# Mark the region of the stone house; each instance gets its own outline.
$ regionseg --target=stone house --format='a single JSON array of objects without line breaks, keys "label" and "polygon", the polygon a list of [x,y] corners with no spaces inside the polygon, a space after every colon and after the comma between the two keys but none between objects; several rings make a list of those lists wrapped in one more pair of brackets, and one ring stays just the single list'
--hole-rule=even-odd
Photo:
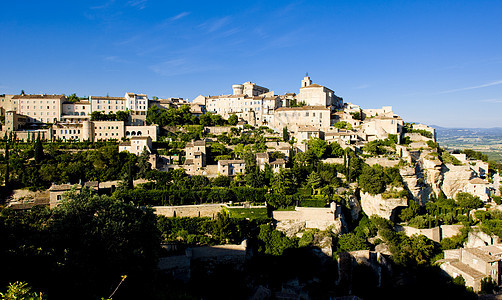
[{"label": "stone house", "polygon": [[478,292],[481,288],[481,280],[486,277],[491,277],[496,284],[500,284],[500,270],[501,266],[500,262],[502,258],[502,245],[492,245],[476,248],[464,248],[448,250],[443,251],[445,254],[444,259],[440,260],[441,264],[440,268],[453,278],[454,278],[460,275],[464,278],[466,285],[472,287],[474,291]]},{"label": "stone house", "polygon": [[258,167],[259,165],[260,170],[264,170],[265,169],[265,165],[268,164],[272,167],[273,172],[276,173],[282,168],[285,168],[285,160],[283,159],[271,159],[269,154],[267,152],[263,153],[257,153],[256,156],[256,160]]},{"label": "stone house", "polygon": [[299,125],[296,131],[295,138],[298,143],[302,143],[303,141],[307,142],[312,138],[322,138],[322,132],[317,128],[313,126],[309,125]]},{"label": "stone house", "polygon": [[49,188],[50,199],[49,203],[50,209],[52,209],[58,206],[62,199],[64,193],[68,192],[74,189],[76,193],[80,193],[80,191],[82,187],[82,185],[78,184],[70,185],[72,184],[62,184],[58,185],[54,184]]},{"label": "stone house", "polygon": [[186,144],[185,151],[186,157],[184,165],[184,169],[186,170],[188,174],[192,175],[196,175],[201,173],[202,168],[206,168],[206,152],[207,154],[206,142],[203,140],[199,140],[191,142]]},{"label": "stone house", "polygon": [[237,174],[238,173],[244,174],[245,172],[245,161],[243,160],[219,160],[218,163],[218,174],[220,175],[229,176],[233,176]]},{"label": "stone house", "polygon": [[489,202],[490,200],[491,191],[494,190],[492,184],[491,184],[486,180],[479,178],[472,178],[474,179],[470,179],[468,183],[465,187],[465,192],[466,192],[475,196],[478,196],[481,200],[485,202]]}]

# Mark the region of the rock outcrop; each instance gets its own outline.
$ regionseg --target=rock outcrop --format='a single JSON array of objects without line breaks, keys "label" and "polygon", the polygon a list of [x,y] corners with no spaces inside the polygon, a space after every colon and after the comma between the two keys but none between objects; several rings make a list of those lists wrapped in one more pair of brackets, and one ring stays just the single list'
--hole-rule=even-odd
[{"label": "rock outcrop", "polygon": [[382,194],[372,195],[371,194],[362,192],[361,195],[361,204],[362,208],[366,215],[370,216],[377,215],[381,217],[386,219],[390,219],[393,214],[394,210],[399,207],[404,207],[408,206],[406,198],[393,198],[383,199]]},{"label": "rock outcrop", "polygon": [[445,195],[449,198],[454,198],[458,191],[464,191],[470,180],[473,176],[473,172],[469,166],[461,165],[463,166],[456,166],[449,164],[443,166],[442,172],[443,174],[443,179],[441,187]]}]

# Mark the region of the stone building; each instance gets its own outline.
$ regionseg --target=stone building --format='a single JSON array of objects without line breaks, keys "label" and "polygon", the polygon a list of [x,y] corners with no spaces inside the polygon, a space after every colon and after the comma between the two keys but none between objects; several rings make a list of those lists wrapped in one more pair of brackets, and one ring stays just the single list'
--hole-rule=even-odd
[{"label": "stone building", "polygon": [[313,83],[308,74],[301,82],[300,92],[297,96],[297,100],[299,103],[303,102],[309,106],[320,106],[337,108],[341,108],[343,104],[342,98],[337,97],[332,90],[326,87]]},{"label": "stone building", "polygon": [[374,117],[365,119],[365,120],[362,124],[362,134],[367,141],[379,140],[388,138],[389,134],[397,135],[399,141],[402,133],[404,124],[403,119],[396,115],[375,115]]},{"label": "stone building", "polygon": [[132,137],[131,136],[130,141],[122,142],[119,145],[119,152],[126,151],[135,155],[140,156],[145,148],[150,154],[152,151],[152,140],[151,138],[147,136],[143,137],[144,136],[135,136],[137,137]]},{"label": "stone building", "polygon": [[281,107],[275,110],[274,123],[273,128],[280,130],[285,127],[294,132],[297,132],[299,126],[311,126],[320,130],[330,128],[330,109],[323,106],[304,106],[302,107]]},{"label": "stone building", "polygon": [[475,292],[481,291],[481,280],[486,277],[491,277],[497,286],[500,284],[500,270],[501,266],[500,262],[502,258],[502,245],[491,245],[477,248],[464,248],[448,250],[444,250],[445,258],[439,261],[441,264],[441,269],[453,278],[454,278],[460,275],[464,278],[466,285],[472,287]]},{"label": "stone building", "polygon": [[218,163],[218,175],[229,176],[233,176],[239,173],[244,175],[245,171],[245,161],[243,160],[219,160]]},{"label": "stone building", "polygon": [[90,121],[86,120],[81,122],[56,122],[52,127],[52,136],[54,139],[67,140],[92,141],[91,142],[102,140],[120,140],[124,138],[129,138],[137,136],[149,136],[153,141],[157,141],[158,127],[157,125],[143,126],[126,126],[123,121]]},{"label": "stone building", "polygon": [[61,120],[63,109],[63,104],[66,100],[65,95],[51,95],[41,94],[39,95],[17,95],[13,96],[12,100],[17,101],[18,113],[27,117],[27,123],[51,123]]},{"label": "stone building", "polygon": [[63,198],[63,194],[69,192],[73,190],[77,193],[80,193],[81,187],[82,189],[82,185],[78,184],[70,185],[72,184],[62,184],[58,185],[54,184],[49,188],[50,197],[50,201],[49,203],[50,209],[57,207]]},{"label": "stone building", "polygon": [[184,167],[188,174],[192,175],[196,175],[201,173],[202,168],[206,167],[206,152],[207,154],[206,142],[202,140],[198,140],[196,141],[190,142],[186,144],[185,151],[186,157]]}]

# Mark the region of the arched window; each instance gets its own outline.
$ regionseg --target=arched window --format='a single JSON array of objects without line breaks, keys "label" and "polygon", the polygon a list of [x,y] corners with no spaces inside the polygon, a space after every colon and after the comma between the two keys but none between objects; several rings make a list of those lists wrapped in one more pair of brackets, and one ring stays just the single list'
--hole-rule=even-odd
[{"label": "arched window", "polygon": [[126,131],[126,136],[129,136],[130,134],[130,132],[128,131]]}]

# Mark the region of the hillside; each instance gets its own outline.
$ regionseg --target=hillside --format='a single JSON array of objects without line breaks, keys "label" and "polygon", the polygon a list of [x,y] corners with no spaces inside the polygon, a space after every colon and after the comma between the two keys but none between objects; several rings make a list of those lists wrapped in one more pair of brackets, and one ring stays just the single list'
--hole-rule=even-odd
[{"label": "hillside", "polygon": [[445,148],[470,149],[482,152],[488,155],[489,159],[502,162],[502,127],[488,128],[446,128],[432,125],[432,127],[436,129],[438,142]]}]

